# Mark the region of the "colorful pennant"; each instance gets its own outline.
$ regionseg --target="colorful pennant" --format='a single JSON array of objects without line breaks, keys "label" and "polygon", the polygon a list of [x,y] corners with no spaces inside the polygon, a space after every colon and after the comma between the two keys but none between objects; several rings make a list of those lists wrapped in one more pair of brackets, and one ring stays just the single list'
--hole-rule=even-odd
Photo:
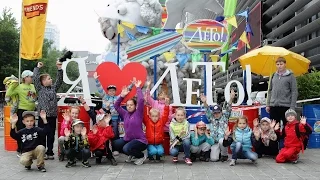
[{"label": "colorful pennant", "polygon": [[245,32],[251,34],[253,36],[254,35],[250,25],[249,23],[246,23]]},{"label": "colorful pennant", "polygon": [[202,57],[201,53],[192,53],[191,56],[192,62],[199,62],[200,61]]},{"label": "colorful pennant", "polygon": [[131,29],[134,29],[135,27],[135,25],[131,23],[127,22],[121,22],[123,25]]},{"label": "colorful pennant", "polygon": [[246,18],[248,18],[249,14],[249,10],[248,9],[244,11],[237,14],[238,16],[242,16]]},{"label": "colorful pennant", "polygon": [[130,40],[136,40],[135,36],[128,31],[126,29],[125,32],[126,34]]},{"label": "colorful pennant", "polygon": [[240,37],[239,39],[246,44],[249,49],[250,49],[250,47],[249,42],[247,37],[247,33],[244,31]]},{"label": "colorful pennant", "polygon": [[190,57],[190,54],[176,54],[176,57],[179,63],[180,68],[183,68],[187,62]]},{"label": "colorful pennant", "polygon": [[156,35],[160,34],[162,30],[161,28],[157,28],[153,27],[151,28],[152,30],[152,34],[153,36]]},{"label": "colorful pennant", "polygon": [[148,33],[149,29],[148,27],[140,26],[136,25],[136,27],[137,31],[141,33],[146,34]]},{"label": "colorful pennant", "polygon": [[[219,57],[219,55],[210,55],[210,57],[212,61],[213,62],[217,62]],[[214,65],[215,68],[217,68],[217,65]]]},{"label": "colorful pennant", "polygon": [[121,24],[119,24],[117,25],[118,33],[119,33],[121,37],[123,37],[125,29]]},{"label": "colorful pennant", "polygon": [[225,19],[227,23],[235,27],[236,28],[238,28],[237,21],[235,16],[232,16],[232,17]]},{"label": "colorful pennant", "polygon": [[167,52],[163,53],[163,54],[167,62],[174,59],[175,55],[174,53],[170,52]]}]

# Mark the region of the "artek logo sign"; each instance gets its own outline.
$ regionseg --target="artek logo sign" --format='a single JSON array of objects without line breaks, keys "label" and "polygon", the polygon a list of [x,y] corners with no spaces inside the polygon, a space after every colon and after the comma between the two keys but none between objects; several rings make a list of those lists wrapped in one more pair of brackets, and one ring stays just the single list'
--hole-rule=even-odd
[{"label": "artek logo sign", "polygon": [[24,6],[24,14],[28,19],[38,16],[40,16],[40,14],[45,14],[46,12],[47,7],[47,3],[34,3],[36,4],[32,4],[30,5]]}]

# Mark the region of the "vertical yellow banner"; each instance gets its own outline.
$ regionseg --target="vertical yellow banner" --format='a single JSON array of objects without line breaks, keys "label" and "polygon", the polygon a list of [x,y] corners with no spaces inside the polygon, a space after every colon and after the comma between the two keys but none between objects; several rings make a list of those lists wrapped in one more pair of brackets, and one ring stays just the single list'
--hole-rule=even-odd
[{"label": "vertical yellow banner", "polygon": [[34,60],[42,58],[42,51],[46,21],[48,2],[48,0],[23,0],[22,14],[21,35],[21,48],[20,52],[21,54],[21,58],[29,60]]}]

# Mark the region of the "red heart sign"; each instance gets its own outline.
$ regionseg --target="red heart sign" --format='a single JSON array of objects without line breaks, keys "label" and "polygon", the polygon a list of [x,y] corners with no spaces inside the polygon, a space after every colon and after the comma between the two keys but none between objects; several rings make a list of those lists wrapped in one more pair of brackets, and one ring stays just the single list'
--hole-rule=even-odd
[{"label": "red heart sign", "polygon": [[[136,77],[137,80],[141,80],[142,82],[141,87],[143,87],[147,77],[147,71],[144,66],[143,66],[139,63],[135,62],[129,63],[123,67],[122,71],[115,63],[111,62],[103,62],[97,67],[96,71],[99,76],[99,80],[104,90],[106,91],[106,88],[110,85],[115,85],[117,90],[116,91],[116,95],[120,94],[123,86],[127,86],[131,84],[133,77]],[[125,102],[129,99],[133,98],[136,94],[136,88],[134,87],[131,91],[126,97],[123,102]]]}]

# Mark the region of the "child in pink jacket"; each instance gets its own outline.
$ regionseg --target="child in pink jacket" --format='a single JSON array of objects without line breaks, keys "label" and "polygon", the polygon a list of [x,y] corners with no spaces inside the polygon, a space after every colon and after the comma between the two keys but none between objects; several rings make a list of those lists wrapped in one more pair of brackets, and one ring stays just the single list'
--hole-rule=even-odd
[{"label": "child in pink jacket", "polygon": [[[160,91],[158,95],[158,100],[155,100],[151,97],[150,92],[151,80],[148,80],[146,84],[147,84],[146,92],[145,93],[146,103],[152,107],[150,108],[154,108],[159,110],[160,111],[160,115],[162,116],[164,112],[165,104],[165,99],[168,95],[164,91]],[[169,125],[171,121],[172,118],[174,118],[174,114],[172,114],[172,108],[173,107],[169,106],[169,112],[168,121],[165,125],[164,127],[164,131],[167,132],[169,131]]]},{"label": "child in pink jacket", "polygon": [[78,119],[79,114],[80,112],[80,108],[76,106],[72,106],[67,112],[62,115],[63,117],[63,121],[61,124],[61,129],[60,129],[58,141],[60,153],[59,156],[59,161],[63,161],[64,159],[64,152],[65,132],[64,134],[65,130],[66,129],[70,130],[71,128],[72,123],[74,119]]}]

